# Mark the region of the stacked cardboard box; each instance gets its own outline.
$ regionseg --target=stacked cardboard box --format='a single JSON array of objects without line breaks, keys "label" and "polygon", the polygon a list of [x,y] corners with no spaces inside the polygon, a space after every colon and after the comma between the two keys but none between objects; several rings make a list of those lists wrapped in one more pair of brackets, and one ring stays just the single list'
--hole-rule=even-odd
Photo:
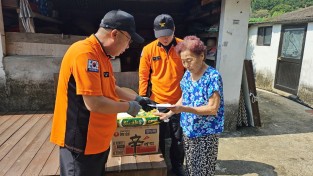
[{"label": "stacked cardboard box", "polygon": [[157,122],[159,117],[138,117],[134,118],[124,113],[120,113],[118,116],[118,127],[112,139],[111,146],[111,156],[119,156],[130,155],[143,154],[158,153],[159,143],[159,126]]}]

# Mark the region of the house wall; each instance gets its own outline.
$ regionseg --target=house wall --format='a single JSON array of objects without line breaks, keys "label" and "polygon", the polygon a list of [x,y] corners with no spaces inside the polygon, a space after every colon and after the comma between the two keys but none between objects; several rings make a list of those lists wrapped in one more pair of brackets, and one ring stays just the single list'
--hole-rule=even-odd
[{"label": "house wall", "polygon": [[[255,70],[256,86],[259,88],[271,91],[280,93],[280,91],[274,89],[274,83],[276,71],[277,58],[279,49],[280,35],[282,25],[278,24],[273,25],[271,45],[269,46],[256,46],[257,38],[257,33],[258,27],[263,25],[254,25],[249,28],[249,37],[246,56],[247,59],[253,60],[253,66]],[[302,63],[300,78],[299,83],[299,87],[297,95],[302,101],[313,107],[313,69],[312,71],[313,63],[313,50],[311,49],[313,45],[313,23],[309,23],[307,29],[306,39],[305,44]]]},{"label": "house wall", "polygon": [[85,37],[79,36],[66,36],[51,34],[16,33],[7,32],[5,36],[6,54],[10,56],[3,56],[0,63],[3,67],[0,66],[0,100],[0,111],[12,111],[35,110],[52,110],[54,106],[55,95],[54,92],[54,81],[53,74],[58,72],[62,57],[68,47],[74,42]]},{"label": "house wall", "polygon": [[10,111],[33,110],[52,110],[54,107],[55,94],[54,91],[54,83],[53,74],[58,72],[62,57],[32,56],[8,56],[4,58],[3,63],[5,67],[6,79],[6,96],[1,99],[6,101],[0,101],[0,107],[3,107],[2,111]]},{"label": "house wall", "polygon": [[217,68],[221,74],[223,79],[224,87],[225,113],[225,130],[235,130],[236,128],[237,117],[239,101],[241,83],[243,66],[243,62],[246,54],[246,48],[248,36],[248,22],[250,10],[250,0],[238,0],[234,1],[224,0],[222,2],[221,13],[220,26],[218,46],[217,61]]},{"label": "house wall", "polygon": [[302,64],[300,78],[299,82],[298,97],[306,103],[313,107],[313,68],[313,48],[312,50],[313,42],[313,22],[309,23],[308,22],[306,37],[304,51]]},{"label": "house wall", "polygon": [[271,90],[273,89],[275,77],[276,68],[278,52],[280,37],[281,25],[273,25],[272,32],[271,45],[269,46],[258,46],[257,43],[257,37],[258,27],[261,27],[259,26],[251,26],[249,29],[249,36],[247,50],[246,58],[250,60],[253,60],[253,65],[255,74],[256,86],[263,89],[272,91]]}]

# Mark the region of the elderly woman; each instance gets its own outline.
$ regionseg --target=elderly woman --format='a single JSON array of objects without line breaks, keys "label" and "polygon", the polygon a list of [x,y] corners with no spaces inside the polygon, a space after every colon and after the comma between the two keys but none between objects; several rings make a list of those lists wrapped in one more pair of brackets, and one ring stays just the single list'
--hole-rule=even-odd
[{"label": "elderly woman", "polygon": [[206,53],[206,47],[200,39],[195,36],[186,36],[183,41],[177,44],[176,49],[177,53],[180,55],[183,65],[187,69],[180,83],[182,91],[182,96],[178,102],[172,107],[168,113],[156,113],[163,121],[174,114],[181,113],[181,124],[183,131],[183,139],[186,158],[186,175],[203,176],[214,175],[216,162],[217,158],[219,134],[223,131],[224,121],[224,112],[223,89],[222,79],[218,71],[204,62]]}]

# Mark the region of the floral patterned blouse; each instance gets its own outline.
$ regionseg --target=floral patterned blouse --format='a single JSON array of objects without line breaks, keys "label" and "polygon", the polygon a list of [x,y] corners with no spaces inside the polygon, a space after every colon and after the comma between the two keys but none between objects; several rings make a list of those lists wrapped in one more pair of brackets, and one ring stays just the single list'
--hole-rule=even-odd
[{"label": "floral patterned blouse", "polygon": [[197,107],[208,104],[209,99],[213,94],[216,90],[220,96],[220,106],[217,113],[217,116],[211,115],[197,115],[192,113],[182,112],[180,121],[185,135],[190,138],[206,136],[207,135],[221,133],[224,128],[224,109],[223,86],[222,79],[218,71],[209,66],[200,79],[196,81],[192,81],[191,77],[191,73],[187,70],[184,75],[180,83],[182,91],[182,103],[184,106]]}]

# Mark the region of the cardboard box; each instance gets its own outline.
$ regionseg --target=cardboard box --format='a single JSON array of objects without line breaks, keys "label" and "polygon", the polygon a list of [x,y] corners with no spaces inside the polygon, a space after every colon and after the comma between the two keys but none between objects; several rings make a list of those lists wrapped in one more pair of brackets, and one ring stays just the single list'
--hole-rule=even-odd
[{"label": "cardboard box", "polygon": [[150,125],[148,126],[126,127],[118,127],[112,139],[111,146],[110,145],[111,151],[111,156],[119,156],[130,155],[145,154],[156,153],[158,152],[159,144],[159,125]]}]

